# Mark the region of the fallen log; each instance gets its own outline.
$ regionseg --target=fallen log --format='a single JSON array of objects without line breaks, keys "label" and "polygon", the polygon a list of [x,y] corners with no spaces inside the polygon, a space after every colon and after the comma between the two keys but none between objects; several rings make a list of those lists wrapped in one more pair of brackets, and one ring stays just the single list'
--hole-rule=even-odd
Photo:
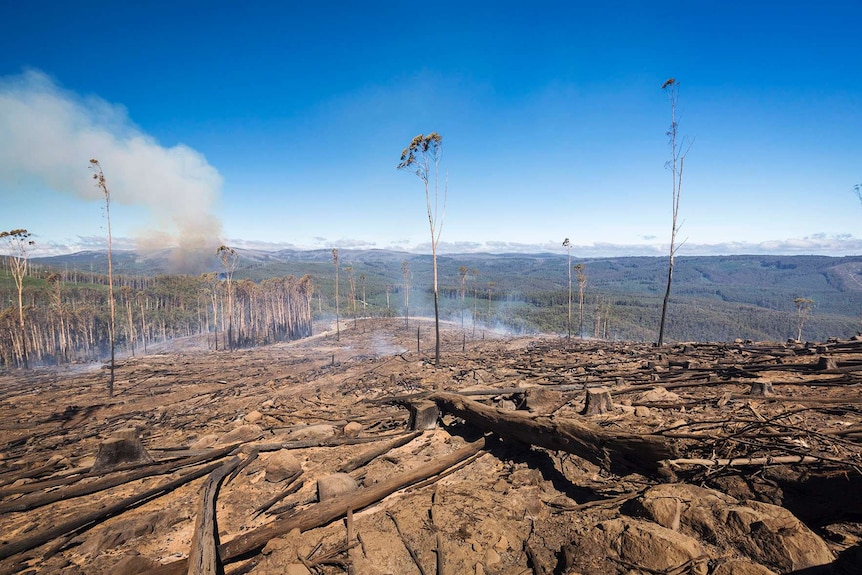
[{"label": "fallen log", "polygon": [[123,465],[110,471],[94,472],[92,467],[77,467],[52,475],[50,479],[46,479],[35,482],[18,485],[11,485],[0,487],[0,499],[16,494],[24,494],[62,486],[71,485],[85,479],[96,477],[103,477],[113,473],[148,467],[152,469],[152,465],[160,465],[183,460],[192,461],[189,458],[211,453],[212,449],[190,451],[184,455],[176,455],[160,458],[153,462],[147,463],[135,463]]},{"label": "fallen log", "polygon": [[13,541],[0,544],[0,561],[15,555],[33,549],[58,537],[74,532],[83,531],[85,527],[90,527],[99,522],[114,516],[128,509],[144,503],[154,498],[174,490],[178,487],[213,471],[223,464],[216,462],[188,473],[161,485],[124,499],[114,504],[86,514],[73,518],[42,531]]},{"label": "fallen log", "polygon": [[25,468],[18,468],[1,473],[0,474],[0,483],[4,484],[10,484],[21,479],[27,479],[38,476],[51,471],[60,466],[59,460],[54,460],[44,465],[34,467],[29,469]]},{"label": "fallen log", "polygon": [[286,480],[285,487],[277,494],[255,509],[252,515],[252,519],[269,510],[273,505],[287,496],[297,491],[303,485],[303,481],[296,482],[304,472],[301,469]]},{"label": "fallen log", "polygon": [[336,469],[337,472],[347,473],[356,469],[368,463],[374,459],[398,447],[400,447],[410,442],[416,438],[422,435],[421,431],[405,435],[378,447],[369,450],[345,462]]},{"label": "fallen log", "polygon": [[572,419],[545,417],[532,417],[515,412],[491,408],[453,393],[436,393],[429,397],[439,405],[441,410],[459,417],[483,430],[492,432],[504,438],[511,438],[530,444],[550,449],[568,452],[588,460],[614,473],[628,473],[635,472],[654,474],[659,470],[659,462],[675,455],[669,441],[661,436],[610,431],[593,424]]},{"label": "fallen log", "polygon": [[220,487],[227,475],[240,465],[241,461],[239,456],[235,456],[209,475],[202,489],[202,499],[191,545],[189,562],[188,575],[216,575],[223,573],[217,549],[218,543],[218,534],[215,505]]},{"label": "fallen log", "polygon": [[[846,396],[835,398],[801,397],[773,395],[769,396],[758,397],[758,401],[788,403],[794,403],[804,405],[830,405],[837,406],[862,404],[862,396],[852,397]],[[730,399],[739,400],[751,399],[751,395],[747,394],[732,394]]]},{"label": "fallen log", "polygon": [[0,505],[0,514],[15,511],[27,511],[62,500],[95,493],[132,481],[152,476],[170,473],[187,466],[224,457],[236,448],[238,444],[233,444],[219,449],[215,449],[203,455],[164,464],[136,469],[132,471],[109,475],[101,479],[88,483],[75,485],[65,489],[41,493],[33,493]]},{"label": "fallen log", "polygon": [[[271,539],[287,533],[296,528],[305,531],[324,525],[346,515],[348,510],[356,511],[372,505],[398,490],[443,472],[450,467],[475,454],[484,448],[486,442],[483,438],[436,460],[432,463],[390,478],[380,483],[356,491],[346,496],[320,503],[287,517],[277,519],[271,523],[245,533],[221,545],[219,549],[221,558],[224,563],[259,550]],[[150,571],[147,575],[181,575],[186,572],[188,560],[183,559],[162,566]]]},{"label": "fallen log", "polygon": [[679,467],[685,465],[696,465],[706,467],[739,467],[758,466],[786,464],[811,464],[823,461],[823,458],[814,457],[812,456],[790,455],[784,456],[748,457],[737,458],[715,459],[695,458],[673,459],[667,462],[674,467]]},{"label": "fallen log", "polygon": [[248,443],[243,445],[242,449],[246,451],[251,450],[255,450],[262,452],[277,451],[283,449],[302,449],[320,447],[333,447],[371,443],[406,435],[402,432],[363,437],[338,437],[321,440],[318,439],[260,443]]}]

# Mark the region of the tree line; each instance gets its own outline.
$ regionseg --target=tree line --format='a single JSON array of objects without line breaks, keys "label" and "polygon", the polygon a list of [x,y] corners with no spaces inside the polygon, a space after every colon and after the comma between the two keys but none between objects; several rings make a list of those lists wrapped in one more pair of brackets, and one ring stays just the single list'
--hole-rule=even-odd
[{"label": "tree line", "polygon": [[[314,288],[311,278],[288,276],[267,279],[258,283],[245,279],[233,282],[229,293],[227,282],[221,274],[215,272],[199,276],[165,275],[152,277],[114,276],[116,307],[115,337],[117,349],[129,355],[145,352],[148,346],[174,338],[207,334],[210,347],[216,349],[261,345],[304,337],[312,334],[312,299]],[[9,272],[0,273],[0,367],[24,367],[28,364],[64,364],[103,360],[110,351],[110,297],[106,278],[98,274],[84,274],[43,268],[37,273],[27,275],[22,285],[20,315],[17,303],[17,286]],[[228,311],[228,295],[232,300],[232,311]]]}]

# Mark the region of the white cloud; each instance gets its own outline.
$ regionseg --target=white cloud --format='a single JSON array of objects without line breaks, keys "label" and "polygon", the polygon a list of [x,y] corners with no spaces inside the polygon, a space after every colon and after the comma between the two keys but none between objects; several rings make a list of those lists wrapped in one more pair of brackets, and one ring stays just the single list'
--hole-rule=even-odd
[{"label": "white cloud", "polygon": [[[728,242],[713,244],[701,244],[685,243],[677,253],[680,256],[730,255],[755,254],[794,255],[811,254],[837,256],[862,254],[862,239],[856,238],[849,234],[835,234],[817,233],[807,237],[759,242]],[[524,243],[496,241],[480,242],[441,242],[438,247],[438,252],[446,254],[467,253],[566,253],[565,249],[556,241]],[[585,257],[668,256],[668,245],[663,243],[621,244],[606,242],[571,245],[572,256]],[[398,249],[419,253],[430,253],[430,243],[412,245],[399,245]]]}]

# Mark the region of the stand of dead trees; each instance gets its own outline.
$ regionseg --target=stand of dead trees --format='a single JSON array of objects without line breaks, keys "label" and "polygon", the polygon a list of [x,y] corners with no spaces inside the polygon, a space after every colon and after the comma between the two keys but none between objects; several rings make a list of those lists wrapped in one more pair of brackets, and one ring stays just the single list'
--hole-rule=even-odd
[{"label": "stand of dead trees", "polygon": [[25,229],[13,229],[13,230],[0,232],[0,238],[8,242],[10,253],[8,258],[17,293],[18,317],[18,325],[20,329],[16,335],[15,330],[10,330],[10,339],[14,348],[16,358],[25,369],[29,367],[27,348],[27,334],[25,324],[25,317],[23,301],[23,288],[24,278],[27,274],[29,249],[35,242],[29,239],[32,235]]},{"label": "stand of dead trees", "polygon": [[[216,273],[199,276],[158,276],[151,278],[115,276],[121,310],[116,319],[116,343],[118,351],[133,355],[157,342],[210,333],[215,335],[213,348],[225,347],[217,342],[223,324],[231,323],[234,346],[245,347],[307,337],[312,333],[311,299],[314,292],[310,276],[272,278],[256,283],[246,280],[232,282],[232,313],[228,319],[226,282],[219,282]],[[22,291],[22,309],[27,321],[24,332],[28,358],[32,364],[64,364],[97,361],[110,353],[110,327],[109,296],[105,278],[96,274],[77,276],[78,272],[47,271],[29,275]],[[0,308],[0,367],[21,367],[21,332],[17,310],[12,307]],[[0,301],[15,301],[14,289],[0,285]]]}]

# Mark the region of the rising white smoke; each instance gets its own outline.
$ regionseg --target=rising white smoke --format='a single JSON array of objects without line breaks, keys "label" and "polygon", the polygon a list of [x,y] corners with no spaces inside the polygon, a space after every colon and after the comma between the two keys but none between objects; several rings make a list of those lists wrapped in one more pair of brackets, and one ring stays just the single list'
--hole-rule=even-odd
[{"label": "rising white smoke", "polygon": [[87,200],[105,199],[93,183],[89,162],[92,157],[98,159],[105,173],[113,202],[145,207],[153,217],[153,227],[146,237],[138,238],[140,246],[149,248],[180,247],[177,264],[186,268],[200,255],[214,252],[221,231],[220,222],[213,212],[213,205],[220,194],[222,178],[200,153],[184,145],[165,148],[132,123],[123,107],[109,103],[97,97],[83,97],[61,88],[49,76],[37,71],[28,71],[20,75],[0,78],[0,186],[27,184],[45,186],[57,192],[70,193]]}]

